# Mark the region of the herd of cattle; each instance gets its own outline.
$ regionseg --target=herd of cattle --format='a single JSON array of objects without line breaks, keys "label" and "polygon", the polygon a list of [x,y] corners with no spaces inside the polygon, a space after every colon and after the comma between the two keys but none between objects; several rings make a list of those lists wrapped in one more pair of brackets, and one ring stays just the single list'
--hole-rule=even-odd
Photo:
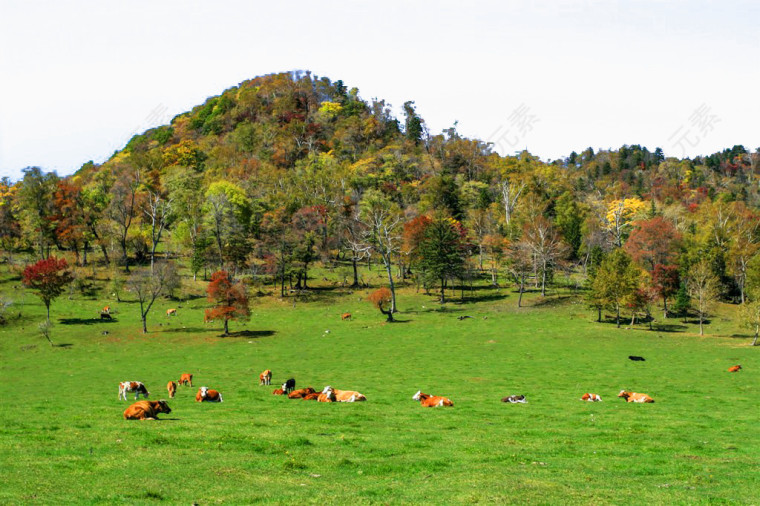
[{"label": "herd of cattle", "polygon": [[[138,381],[127,381],[119,383],[118,399],[127,401],[127,393],[134,393],[136,402],[128,407],[124,412],[124,419],[155,420],[160,412],[167,414],[172,411],[165,400],[151,401],[146,400],[138,401],[140,396],[149,397],[149,392],[143,383]],[[313,400],[320,402],[359,402],[367,400],[366,396],[357,391],[336,389],[327,385],[320,393],[310,386],[296,390],[295,379],[291,378],[273,391],[273,395],[285,395],[290,399]],[[419,391],[411,398],[424,407],[453,407],[453,402],[446,397],[432,395]],[[216,390],[201,386],[195,396],[196,402],[223,402],[222,394]],[[655,403],[654,399],[646,394],[621,390],[617,396],[630,403]],[[192,387],[193,374],[182,373],[178,382],[168,381],[167,388],[170,398],[174,398],[179,384]],[[259,374],[259,385],[271,385],[272,371],[268,369]],[[527,403],[525,395],[511,395],[500,400],[507,403]],[[580,399],[581,401],[596,402],[602,401],[601,395],[593,393],[584,393]],[[729,367],[728,372],[737,372],[742,369],[741,364]],[[635,361],[644,361],[643,357],[628,357]]]}]

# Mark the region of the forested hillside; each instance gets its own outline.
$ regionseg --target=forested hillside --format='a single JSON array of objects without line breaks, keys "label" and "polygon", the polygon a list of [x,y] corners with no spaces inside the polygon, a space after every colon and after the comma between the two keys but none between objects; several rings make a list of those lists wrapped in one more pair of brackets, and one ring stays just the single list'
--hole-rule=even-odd
[{"label": "forested hillside", "polygon": [[28,167],[22,180],[0,182],[0,245],[10,262],[64,255],[80,266],[87,264],[133,266],[171,257],[187,265],[194,275],[223,268],[281,294],[309,287],[311,267],[342,265],[338,282],[352,287],[363,283],[355,264],[368,261],[385,266],[390,290],[400,279],[445,295],[447,286],[484,275],[495,285],[508,283],[544,291],[561,273],[586,284],[588,304],[600,311],[606,307],[619,315],[651,315],[655,304],[665,304],[665,310],[707,315],[712,301],[745,302],[747,323],[757,320],[760,283],[757,265],[760,149],[753,152],[740,146],[695,159],[664,158],[662,150],[627,144],[614,151],[586,149],[560,160],[544,161],[527,152],[502,157],[486,142],[461,136],[454,126],[440,133],[430,132],[413,102],[404,103],[404,118],[395,118],[384,100],[362,98],[358,89],[304,72],[260,76],[227,90],[162,126],[137,135],[102,165],[87,163],[74,175],[65,178]]}]

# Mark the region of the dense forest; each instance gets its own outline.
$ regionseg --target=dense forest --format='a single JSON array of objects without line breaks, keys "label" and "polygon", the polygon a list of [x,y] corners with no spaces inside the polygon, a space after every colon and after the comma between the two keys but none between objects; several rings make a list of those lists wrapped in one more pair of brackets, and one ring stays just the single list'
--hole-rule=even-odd
[{"label": "dense forest", "polygon": [[339,268],[338,283],[346,287],[364,284],[357,266],[369,262],[384,267],[390,292],[399,281],[446,296],[446,288],[481,277],[495,286],[507,284],[544,292],[560,275],[577,280],[592,308],[613,310],[617,318],[652,317],[655,305],[667,315],[690,311],[704,319],[714,301],[742,304],[742,316],[754,331],[760,314],[759,148],[753,152],[740,145],[697,159],[665,158],[662,150],[627,144],[615,150],[583,149],[559,160],[545,161],[528,152],[501,157],[490,143],[461,136],[455,125],[437,134],[430,132],[412,100],[403,104],[403,118],[395,118],[384,100],[362,100],[357,89],[304,71],[269,75],[246,81],[173,118],[171,123],[136,135],[104,164],[87,163],[73,175],[63,178],[35,167],[26,168],[20,181],[0,181],[0,246],[8,263],[33,261],[61,254],[80,267],[96,264],[128,274],[132,268],[170,259],[181,261],[195,277],[221,268],[281,295],[309,288],[312,267]]}]

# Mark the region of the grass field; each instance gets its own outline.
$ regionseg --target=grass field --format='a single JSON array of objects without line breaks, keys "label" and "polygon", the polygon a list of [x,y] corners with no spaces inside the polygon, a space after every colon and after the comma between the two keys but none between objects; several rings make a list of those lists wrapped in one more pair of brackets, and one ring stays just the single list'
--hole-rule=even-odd
[{"label": "grass field", "polygon": [[[1,504],[68,503],[272,504],[419,503],[652,504],[760,503],[760,410],[756,398],[760,349],[753,349],[728,319],[716,316],[702,338],[693,325],[674,320],[660,331],[616,329],[614,325],[593,323],[594,314],[576,299],[527,297],[528,307],[517,310],[515,294],[483,290],[464,304],[441,306],[410,288],[400,291],[400,323],[390,324],[364,300],[366,292],[327,292],[307,303],[257,298],[249,324],[231,323],[231,330],[247,332],[221,339],[219,325],[203,326],[202,297],[181,304],[175,319],[164,316],[165,309],[179,303],[162,301],[149,318],[149,335],[141,335],[136,304],[95,298],[58,299],[52,306],[54,348],[48,345],[37,329],[45,310],[32,294],[15,293],[16,303],[9,311],[23,314],[0,328],[0,381],[5,388],[0,429]],[[166,397],[165,384],[183,372],[194,372],[196,388],[182,388],[169,404],[174,411],[158,422],[124,421],[121,414],[129,403],[117,400],[118,381],[143,380],[155,399]],[[271,396],[275,384],[293,376],[299,387],[357,389],[368,397],[366,404],[323,404]],[[410,399],[418,389],[453,399],[454,408],[424,409]],[[195,404],[194,393],[201,384],[223,392],[223,404]],[[623,388],[652,395],[656,404],[627,404],[614,396]],[[115,307],[116,322],[102,322],[92,319],[106,302]],[[510,406],[499,401],[508,394],[526,394],[529,403]],[[258,373],[267,368],[274,370],[272,387],[258,387]],[[601,404],[578,401],[584,391],[602,394]],[[10,294],[18,281],[4,276],[0,289]],[[745,370],[731,375],[725,369],[739,363]],[[627,360],[631,354],[647,357],[643,364]],[[339,320],[345,310],[353,313],[353,321]]]}]

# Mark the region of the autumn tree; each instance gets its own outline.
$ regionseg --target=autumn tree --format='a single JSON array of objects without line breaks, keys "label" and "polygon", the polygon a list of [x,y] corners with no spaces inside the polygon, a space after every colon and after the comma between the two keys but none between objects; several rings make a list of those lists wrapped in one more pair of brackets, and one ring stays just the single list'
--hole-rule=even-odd
[{"label": "autumn tree", "polygon": [[620,317],[621,309],[639,287],[640,271],[633,263],[629,255],[621,249],[616,249],[606,256],[597,270],[591,286],[592,291],[596,300],[605,307],[609,307],[615,311],[617,328],[620,328]]},{"label": "autumn tree", "polygon": [[392,305],[392,301],[393,299],[391,291],[385,287],[376,290],[369,295],[368,299],[373,305],[375,307],[379,309],[381,313],[387,316],[387,322],[394,322],[393,313],[390,307],[384,310],[384,306]]},{"label": "autumn tree", "polygon": [[387,276],[391,294],[390,311],[396,313],[395,285],[392,272],[393,256],[398,252],[401,245],[401,224],[402,216],[399,207],[386,198],[379,192],[371,190],[365,193],[360,205],[361,211],[361,220],[367,228],[367,240],[380,255],[383,261]]},{"label": "autumn tree", "polygon": [[138,189],[140,185],[140,172],[130,166],[121,168],[111,191],[111,198],[107,210],[107,214],[118,230],[118,241],[122,251],[122,256],[126,273],[130,273],[129,266],[129,259],[127,247],[128,237],[129,231],[133,223],[138,207]]},{"label": "autumn tree", "polygon": [[699,321],[700,335],[703,335],[703,321],[717,300],[719,293],[719,283],[718,279],[713,272],[710,264],[707,260],[703,258],[689,269],[686,279],[686,284],[689,295],[694,303],[694,309],[698,312]]},{"label": "autumn tree", "polygon": [[521,307],[523,294],[525,291],[525,281],[531,270],[533,255],[530,247],[525,241],[517,241],[509,245],[507,249],[508,268],[518,286],[519,291],[517,305]]},{"label": "autumn tree", "polygon": [[133,272],[127,282],[128,287],[137,297],[140,307],[140,313],[143,333],[147,333],[147,317],[156,299],[160,296],[171,292],[179,283],[179,278],[174,264],[170,262],[165,262],[155,265],[152,273],[147,271],[140,270]]},{"label": "autumn tree", "polygon": [[525,224],[521,241],[529,248],[533,255],[534,261],[537,267],[536,271],[541,274],[541,295],[545,297],[547,275],[549,271],[567,252],[567,246],[549,220],[538,214],[534,219]]},{"label": "autumn tree", "polygon": [[35,244],[39,258],[43,259],[49,256],[49,251],[54,242],[53,225],[51,218],[54,213],[53,202],[53,196],[59,177],[54,173],[43,173],[39,167],[29,167],[22,170],[24,174],[17,193],[15,212],[22,224],[22,230],[26,235],[30,243]]},{"label": "autumn tree", "polygon": [[607,204],[605,217],[607,228],[612,237],[612,240],[615,247],[622,247],[625,238],[630,230],[632,221],[646,209],[646,203],[637,197],[629,198],[624,198],[612,201]]},{"label": "autumn tree", "polygon": [[56,239],[61,246],[74,251],[77,265],[83,265],[80,261],[80,249],[86,251],[86,237],[85,208],[80,187],[67,180],[61,180],[57,182],[53,198],[54,210],[50,220],[54,223]]},{"label": "autumn tree", "polygon": [[343,247],[350,255],[353,273],[353,281],[350,288],[359,288],[358,263],[364,259],[368,258],[370,254],[371,246],[366,239],[366,228],[359,218],[359,208],[356,202],[346,197],[340,209],[339,222],[341,243]]},{"label": "autumn tree", "polygon": [[26,267],[23,272],[22,276],[23,282],[26,286],[34,290],[45,305],[47,313],[47,323],[50,324],[50,303],[62,294],[66,286],[73,281],[73,276],[65,259],[58,259],[51,256]]},{"label": "autumn tree", "polygon": [[207,300],[215,304],[212,308],[205,310],[205,315],[207,320],[222,320],[224,325],[224,336],[229,336],[229,329],[228,325],[230,320],[246,320],[250,317],[249,300],[245,286],[242,281],[236,281],[231,279],[227,271],[218,271],[212,274],[211,280],[207,288]]},{"label": "autumn tree", "polygon": [[668,265],[656,264],[651,275],[652,287],[657,295],[661,297],[663,301],[663,307],[664,317],[667,318],[668,314],[668,309],[667,300],[678,292],[680,285],[680,279],[678,267],[674,265]]},{"label": "autumn tree", "polygon": [[632,231],[624,246],[625,251],[630,254],[633,260],[652,274],[656,265],[669,265],[676,262],[678,249],[681,238],[681,234],[676,230],[671,221],[667,220],[660,216],[656,216],[650,219],[634,222]]}]

